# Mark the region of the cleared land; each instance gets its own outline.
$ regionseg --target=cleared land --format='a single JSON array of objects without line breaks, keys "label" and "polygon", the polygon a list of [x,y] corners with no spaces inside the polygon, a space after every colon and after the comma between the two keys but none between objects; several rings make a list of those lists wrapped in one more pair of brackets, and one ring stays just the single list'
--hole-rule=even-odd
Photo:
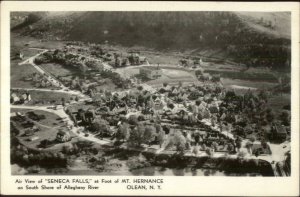
[{"label": "cleared land", "polygon": [[30,81],[24,81],[24,77],[27,77],[32,74],[38,71],[32,66],[28,64],[24,65],[20,65],[16,64],[19,62],[15,61],[12,61],[11,64],[11,87],[14,88],[33,88],[34,86],[32,82]]},{"label": "cleared land", "polygon": [[[23,135],[25,134],[25,130],[24,123],[20,121],[15,120],[13,116],[10,121],[13,121],[18,129],[20,130],[20,134],[17,137],[20,141],[23,144],[27,147],[35,149],[38,148],[39,145],[41,141],[46,139],[50,141],[54,141],[59,130],[59,128],[61,128],[65,127],[65,126],[64,122],[60,119],[60,117],[52,113],[47,112],[39,110],[14,109],[11,109],[11,112],[20,112],[24,114],[26,118],[26,120],[31,120],[38,129],[33,135],[29,136]],[[38,121],[34,121],[29,118],[28,116],[28,112],[33,112],[38,115],[44,115],[46,119],[42,119]],[[34,140],[30,140],[35,138],[36,137],[38,138]],[[57,147],[53,147],[51,148],[55,148]]]},{"label": "cleared land", "polygon": [[79,73],[79,70],[74,69],[70,68],[66,68],[66,67],[59,64],[49,63],[47,64],[42,64],[38,66],[42,68],[42,69],[56,77],[58,76],[75,75]]},{"label": "cleared land", "polygon": [[31,95],[32,101],[31,101],[27,104],[42,105],[46,104],[49,105],[50,103],[55,104],[61,104],[62,97],[63,98],[67,101],[77,98],[76,97],[76,95],[66,94],[68,93],[46,91],[32,90],[18,90],[20,91],[14,90],[14,92],[18,94],[18,95],[27,92]]}]

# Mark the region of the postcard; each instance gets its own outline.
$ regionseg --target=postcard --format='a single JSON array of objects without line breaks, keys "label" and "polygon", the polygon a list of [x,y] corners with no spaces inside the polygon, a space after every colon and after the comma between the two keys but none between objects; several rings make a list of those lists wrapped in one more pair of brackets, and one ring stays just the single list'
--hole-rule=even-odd
[{"label": "postcard", "polygon": [[1,194],[46,195],[231,195],[287,196],[299,195],[299,3],[267,2],[245,3],[223,2],[81,2],[14,1],[1,3]]}]

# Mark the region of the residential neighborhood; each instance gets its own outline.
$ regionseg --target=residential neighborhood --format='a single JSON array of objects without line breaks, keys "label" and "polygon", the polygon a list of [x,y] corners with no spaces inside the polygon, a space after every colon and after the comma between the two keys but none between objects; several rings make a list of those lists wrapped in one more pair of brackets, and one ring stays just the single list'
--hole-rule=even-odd
[{"label": "residential neighborhood", "polygon": [[[273,74],[265,74],[260,80],[270,80],[261,82],[254,77],[262,77],[257,73],[270,71],[263,68],[246,68],[240,69],[241,65],[214,59],[201,55],[196,56],[188,55],[179,57],[171,63],[165,63],[170,56],[156,55],[135,49],[120,48],[109,46],[106,42],[102,43],[75,41],[61,41],[56,47],[33,47],[29,45],[20,46],[19,59],[13,59],[13,69],[18,70],[27,67],[35,72],[24,72],[11,79],[19,81],[10,90],[11,117],[10,121],[12,146],[11,161],[28,170],[28,174],[41,172],[43,168],[52,171],[54,166],[64,172],[77,162],[98,173],[109,174],[118,173],[122,169],[133,174],[144,169],[154,169],[153,174],[158,172],[157,168],[175,169],[179,168],[206,169],[216,169],[225,176],[236,174],[248,176],[290,176],[291,111],[290,92],[286,92],[287,87],[277,82]],[[248,74],[247,69],[257,71]],[[41,45],[42,41],[31,39]]]}]

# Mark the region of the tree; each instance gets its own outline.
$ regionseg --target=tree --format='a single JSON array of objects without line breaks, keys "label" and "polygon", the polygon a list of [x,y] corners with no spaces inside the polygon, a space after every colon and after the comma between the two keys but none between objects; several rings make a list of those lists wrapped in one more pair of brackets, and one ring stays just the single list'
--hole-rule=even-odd
[{"label": "tree", "polygon": [[119,127],[117,131],[116,136],[117,140],[126,140],[129,138],[130,132],[129,134],[130,129],[128,124],[126,123],[122,123]]},{"label": "tree", "polygon": [[45,148],[49,147],[51,145],[51,141],[47,139],[45,139],[40,142],[40,147]]},{"label": "tree", "polygon": [[148,144],[150,147],[150,143],[154,141],[155,137],[155,130],[154,126],[150,125],[147,125],[145,128],[144,137],[143,135],[144,139],[144,142]]},{"label": "tree", "polygon": [[158,132],[157,137],[157,139],[160,146],[160,149],[161,147],[164,142],[165,135],[165,131],[162,129]]},{"label": "tree", "polygon": [[194,139],[196,145],[198,145],[198,144],[200,140],[200,136],[201,138],[199,131],[197,131],[193,133],[192,136]]},{"label": "tree", "polygon": [[227,149],[228,152],[230,153],[234,151],[234,147],[232,143],[229,143]]},{"label": "tree", "polygon": [[269,123],[270,123],[274,120],[275,116],[274,111],[273,113],[272,109],[268,109],[267,112],[266,118]]},{"label": "tree", "polygon": [[138,123],[138,117],[135,115],[130,115],[128,119],[128,123],[132,125],[137,125]]},{"label": "tree", "polygon": [[207,147],[205,151],[208,156],[212,156],[213,154],[213,152],[211,148]]},{"label": "tree", "polygon": [[265,138],[261,139],[260,143],[261,141],[261,145],[265,150],[268,146],[268,145],[265,139],[263,139]]},{"label": "tree", "polygon": [[280,115],[279,117],[282,122],[283,125],[288,126],[290,125],[290,113],[288,111],[284,110]]},{"label": "tree", "polygon": [[92,124],[90,128],[93,132],[100,132],[101,135],[106,134],[110,134],[109,123],[105,120],[100,118],[96,118]]},{"label": "tree", "polygon": [[268,99],[268,92],[265,90],[260,90],[259,95],[258,93],[258,97],[262,100],[267,101]]},{"label": "tree", "polygon": [[242,145],[242,141],[241,138],[238,137],[236,141],[236,146],[238,150],[240,149]]},{"label": "tree", "polygon": [[37,13],[32,13],[30,14],[29,14],[25,20],[26,25],[27,24],[31,24],[35,22],[36,22],[42,18],[41,14]]},{"label": "tree", "polygon": [[173,109],[175,108],[173,107],[175,107],[173,103],[169,103],[168,106],[168,108]]},{"label": "tree", "polygon": [[212,146],[216,152],[218,149],[218,144],[214,141],[212,144]]},{"label": "tree", "polygon": [[175,134],[173,138],[174,138],[174,145],[176,146],[176,150],[180,152],[183,152],[185,149],[186,141],[185,137],[180,133],[182,132],[179,132],[175,133]]},{"label": "tree", "polygon": [[138,124],[135,128],[131,130],[130,135],[128,141],[128,142],[131,146],[140,147],[143,142],[144,142],[144,138],[145,128],[143,124],[139,123]]},{"label": "tree", "polygon": [[237,155],[238,158],[243,158],[248,154],[244,151],[239,151]]},{"label": "tree", "polygon": [[65,106],[65,102],[66,104],[64,96],[62,99],[61,97],[62,105]]},{"label": "tree", "polygon": [[196,146],[194,146],[193,151],[193,153],[197,156],[199,152],[199,148],[196,144]]},{"label": "tree", "polygon": [[139,86],[136,88],[140,91],[144,90],[143,89],[143,86]]},{"label": "tree", "polygon": [[253,143],[249,141],[248,141],[245,146],[247,149],[249,153],[251,153],[251,149],[253,145]]}]

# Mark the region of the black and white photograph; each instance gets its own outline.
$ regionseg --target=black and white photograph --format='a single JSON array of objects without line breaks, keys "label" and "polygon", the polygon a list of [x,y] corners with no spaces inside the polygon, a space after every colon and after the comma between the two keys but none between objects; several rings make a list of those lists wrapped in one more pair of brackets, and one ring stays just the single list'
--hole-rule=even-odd
[{"label": "black and white photograph", "polygon": [[10,100],[11,164],[12,174],[120,175],[163,176],[290,176],[291,170],[290,138],[291,94],[291,14],[286,12],[86,12],[11,12],[10,18],[11,30],[11,79]]},{"label": "black and white photograph", "polygon": [[284,196],[299,194],[299,25],[299,3],[265,2],[248,3],[222,2],[127,2],[35,1],[21,2],[15,1],[1,3],[1,176],[1,194],[18,195],[167,195]]},{"label": "black and white photograph", "polygon": [[187,12],[106,12],[100,11],[88,12],[11,12],[10,18],[11,36],[11,82],[10,97],[11,173],[17,175],[48,174],[73,175],[201,176],[290,176],[291,170],[290,136],[291,112],[291,14],[287,12],[233,12],[211,11]]}]

